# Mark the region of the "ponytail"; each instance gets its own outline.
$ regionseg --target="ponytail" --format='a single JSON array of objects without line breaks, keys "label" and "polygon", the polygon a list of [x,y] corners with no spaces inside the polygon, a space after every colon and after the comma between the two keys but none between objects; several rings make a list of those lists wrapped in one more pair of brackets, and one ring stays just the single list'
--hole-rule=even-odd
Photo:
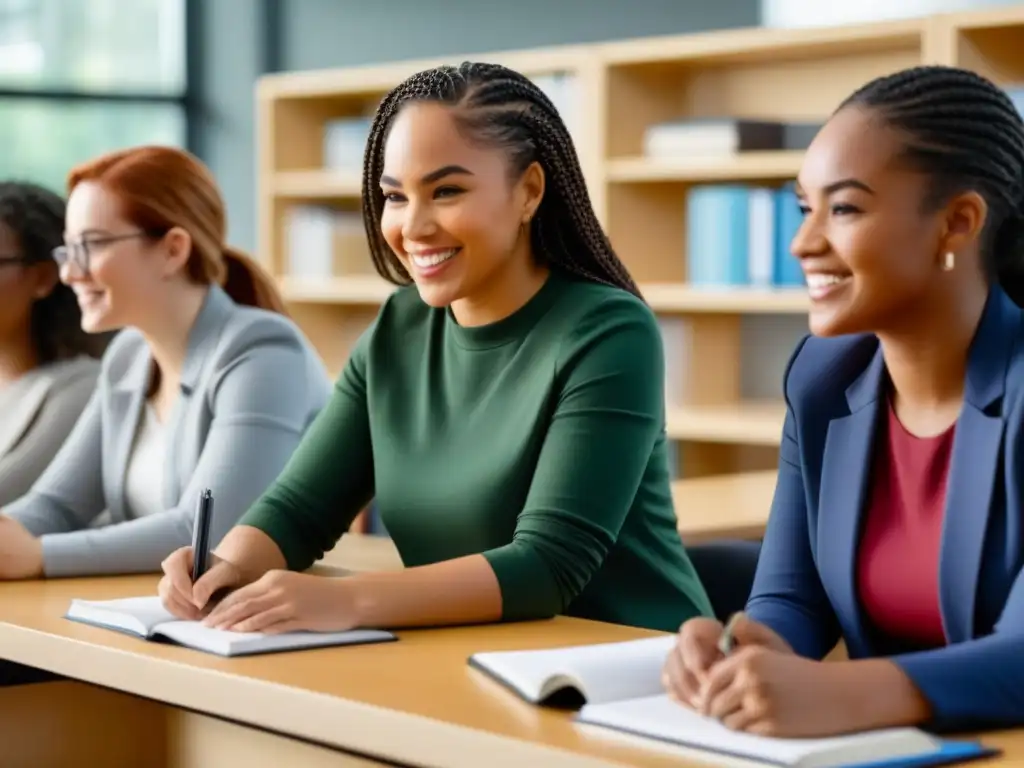
[{"label": "ponytail", "polygon": [[273,277],[254,260],[243,252],[230,246],[224,246],[222,254],[225,267],[224,290],[236,303],[259,308],[287,316],[289,315],[283,298],[275,283]]}]

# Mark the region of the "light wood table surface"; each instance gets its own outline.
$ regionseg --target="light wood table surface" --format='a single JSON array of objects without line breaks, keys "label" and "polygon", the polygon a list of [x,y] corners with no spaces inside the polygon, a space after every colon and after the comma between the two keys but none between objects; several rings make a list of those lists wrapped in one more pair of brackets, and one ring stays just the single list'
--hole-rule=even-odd
[{"label": "light wood table surface", "polygon": [[[147,767],[161,764],[145,745],[201,740],[194,763],[180,760],[180,744],[163,747],[167,765],[214,765],[208,750],[222,748],[225,736],[216,719],[241,724],[245,730],[276,732],[287,738],[261,742],[262,762],[251,753],[229,765],[314,765],[374,765],[378,762],[352,762],[351,754],[404,765],[496,767],[533,765],[581,768],[616,765],[679,766],[677,758],[634,748],[614,738],[589,736],[572,726],[566,713],[529,705],[491,679],[466,665],[470,654],[480,650],[532,648],[630,639],[653,634],[612,625],[562,618],[543,622],[401,632],[399,642],[233,659],[226,659],[62,619],[70,598],[107,599],[152,593],[157,579],[149,576],[0,584],[0,656],[91,684],[47,683],[0,691],[0,740],[6,745],[27,741],[38,746],[44,733],[89,732],[89,718],[105,710],[103,721],[117,722],[115,739],[138,737],[144,744],[121,744],[134,760],[145,754]],[[73,718],[72,723],[47,721],[34,727],[25,713],[51,707],[57,692],[73,704],[61,716]],[[119,765],[107,755],[97,754],[95,765]],[[301,741],[332,747],[349,755],[308,747]],[[141,698],[170,706],[171,713],[147,705]],[[101,686],[139,699],[110,694],[95,686]],[[209,716],[197,722],[186,716],[196,712]]]},{"label": "light wood table surface", "polygon": [[672,483],[672,493],[680,534],[685,544],[697,543],[724,538],[759,539],[763,537],[769,514],[777,477],[775,470],[771,470],[678,480]]},{"label": "light wood table surface", "polygon": [[[577,768],[628,766],[667,768],[693,764],[662,748],[573,726],[571,713],[530,705],[466,663],[469,655],[482,650],[520,649],[626,640],[655,634],[619,626],[564,618],[541,622],[399,632],[399,642],[233,659],[226,659],[64,620],[62,616],[71,598],[106,599],[154,593],[155,576],[0,583],[0,657],[64,675],[77,682],[44,683],[0,690],[0,740],[5,768],[36,766],[194,768],[218,765],[253,767],[286,765],[359,767],[397,765],[491,768],[534,766]],[[346,564],[345,552],[358,553],[364,566],[391,562],[380,542],[353,537],[339,546],[327,568]],[[1013,733],[991,738],[1013,758],[1024,759],[1024,736]]]}]

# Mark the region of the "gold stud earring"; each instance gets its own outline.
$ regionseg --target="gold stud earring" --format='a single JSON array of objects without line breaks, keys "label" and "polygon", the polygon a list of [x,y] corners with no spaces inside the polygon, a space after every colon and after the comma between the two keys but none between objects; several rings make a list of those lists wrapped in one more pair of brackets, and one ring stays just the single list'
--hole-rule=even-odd
[{"label": "gold stud earring", "polygon": [[944,271],[950,271],[954,269],[955,263],[955,254],[951,251],[947,251],[944,255],[942,266]]}]

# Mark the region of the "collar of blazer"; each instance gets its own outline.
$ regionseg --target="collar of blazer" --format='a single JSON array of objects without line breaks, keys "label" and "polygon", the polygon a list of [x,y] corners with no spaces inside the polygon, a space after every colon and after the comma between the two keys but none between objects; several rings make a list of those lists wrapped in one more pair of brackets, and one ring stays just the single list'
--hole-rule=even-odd
[{"label": "collar of blazer", "polygon": [[[191,394],[200,376],[207,358],[216,345],[227,319],[237,306],[224,290],[216,285],[212,285],[190,331],[180,383],[181,391],[187,395]],[[144,353],[139,356],[131,367],[115,386],[116,391],[128,393],[136,393],[145,392],[151,371],[152,358],[147,346]]]},{"label": "collar of blazer", "polygon": [[[969,350],[965,383],[964,400],[984,412],[1004,395],[1009,364],[1017,339],[1022,316],[1021,311],[999,286],[993,285]],[[882,384],[886,369],[880,346],[865,371],[845,390],[851,414],[877,401],[885,393]]]},{"label": "collar of blazer", "polygon": [[[993,286],[968,353],[963,406],[958,417],[947,483],[938,582],[943,628],[948,642],[957,643],[974,637],[977,596],[991,513],[995,507],[993,498],[1005,457],[1002,453],[1008,415],[1003,401],[1024,315],[1001,288]],[[845,617],[843,633],[852,656],[867,655],[873,646],[857,600],[854,573],[861,525],[867,506],[876,431],[885,407],[885,367],[880,345],[862,374],[845,390],[850,415],[834,417],[828,423],[818,491],[820,503],[817,533],[817,559],[833,586],[831,596],[837,615]]]},{"label": "collar of blazer", "polygon": [[13,394],[5,404],[3,417],[0,421],[0,457],[10,451],[22,438],[42,407],[49,393],[55,385],[75,377],[97,363],[90,358],[84,357],[77,357],[36,368],[11,385]]}]

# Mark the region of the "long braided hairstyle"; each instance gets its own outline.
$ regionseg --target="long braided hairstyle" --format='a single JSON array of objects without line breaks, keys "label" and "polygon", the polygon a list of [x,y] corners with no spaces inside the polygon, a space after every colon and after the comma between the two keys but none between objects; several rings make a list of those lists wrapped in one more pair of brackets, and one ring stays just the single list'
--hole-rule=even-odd
[{"label": "long braided hairstyle", "polygon": [[533,254],[544,263],[583,278],[622,288],[639,297],[640,291],[611,246],[594,213],[574,145],[565,124],[548,96],[524,75],[496,64],[465,62],[458,66],[442,66],[414,74],[387,94],[376,111],[365,152],[362,187],[363,219],[374,267],[383,278],[398,285],[410,284],[411,278],[384,240],[380,227],[385,198],[378,184],[383,170],[384,146],[394,117],[405,104],[414,101],[432,101],[451,106],[460,130],[468,137],[483,144],[503,149],[508,153],[510,172],[517,178],[536,160],[546,174],[548,188],[530,224],[530,240]]},{"label": "long braided hairstyle", "polygon": [[[34,183],[17,181],[2,181],[0,185],[0,221],[9,228],[16,237],[20,246],[20,255],[26,265],[52,262],[52,249],[63,244],[65,216],[65,202],[58,194]],[[80,309],[75,295],[70,287],[58,282],[49,294],[33,303],[30,318],[30,332],[40,365],[84,355],[97,358],[101,356],[110,338],[110,334],[91,335],[82,330]]]},{"label": "long braided hairstyle", "polygon": [[848,97],[839,108],[851,105],[866,108],[905,136],[903,159],[931,178],[932,185],[924,205],[934,211],[955,195],[973,189],[985,199],[990,212],[982,236],[982,262],[989,280],[996,280],[1016,304],[1024,307],[1024,121],[1005,92],[986,78],[968,70],[930,64],[906,69],[871,81]]}]

